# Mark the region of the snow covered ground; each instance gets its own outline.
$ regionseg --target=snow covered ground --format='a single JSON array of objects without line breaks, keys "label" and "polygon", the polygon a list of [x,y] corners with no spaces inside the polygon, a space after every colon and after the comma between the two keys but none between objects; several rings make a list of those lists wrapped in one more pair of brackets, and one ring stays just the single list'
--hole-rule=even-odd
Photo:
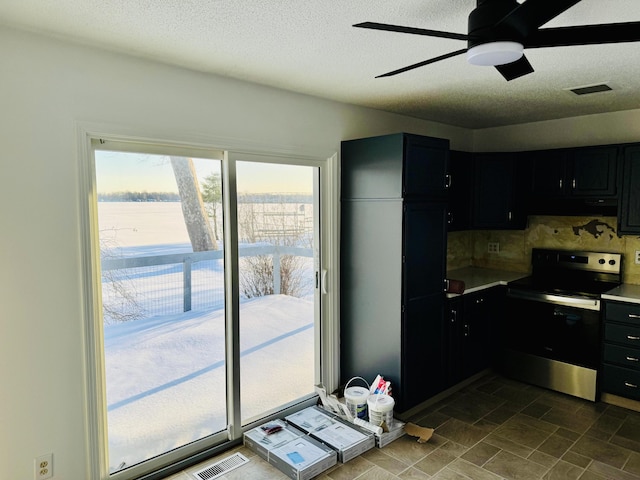
[{"label": "snow covered ground", "polygon": [[[178,315],[158,317],[105,326],[105,355],[108,392],[109,454],[111,470],[123,463],[128,466],[224,429],[226,425],[225,395],[224,322],[222,311],[190,312]],[[313,304],[307,300],[275,295],[244,302],[241,307],[241,401],[243,418],[250,418],[313,391],[313,322]]]}]

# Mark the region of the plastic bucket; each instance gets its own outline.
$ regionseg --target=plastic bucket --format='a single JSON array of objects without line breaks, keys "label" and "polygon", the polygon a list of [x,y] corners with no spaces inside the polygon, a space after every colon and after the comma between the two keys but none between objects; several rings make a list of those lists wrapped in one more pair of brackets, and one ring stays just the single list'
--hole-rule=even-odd
[{"label": "plastic bucket", "polygon": [[377,426],[381,426],[384,422],[388,427],[393,421],[393,410],[395,403],[394,399],[388,395],[382,394],[376,394],[374,395],[370,395],[367,401],[368,406],[369,422]]},{"label": "plastic bucket", "polygon": [[[367,387],[355,386],[345,388],[344,392],[345,402],[350,413],[355,418],[367,419],[367,400],[370,394],[368,384]],[[366,381],[360,377],[354,377],[347,382],[347,387],[354,379],[359,379],[366,383]]]}]

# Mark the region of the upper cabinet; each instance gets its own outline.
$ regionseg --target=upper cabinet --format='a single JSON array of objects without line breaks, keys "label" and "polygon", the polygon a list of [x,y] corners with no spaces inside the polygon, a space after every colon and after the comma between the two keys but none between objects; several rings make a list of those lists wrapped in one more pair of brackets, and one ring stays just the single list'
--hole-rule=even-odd
[{"label": "upper cabinet", "polygon": [[615,197],[617,193],[617,168],[618,148],[614,146],[590,147],[568,149],[533,151],[525,154],[530,163],[531,169],[531,193],[533,197],[572,197],[576,198],[595,197]]},{"label": "upper cabinet", "polygon": [[568,215],[593,214],[616,215],[618,199],[618,166],[619,146],[584,147],[577,148],[533,151],[522,153],[529,167],[528,200],[527,210],[529,214],[545,214]]},{"label": "upper cabinet", "polygon": [[348,167],[351,174],[343,178],[342,191],[342,198],[390,198],[423,199],[432,198],[447,199],[449,183],[448,171],[449,145],[448,140],[401,133],[369,138],[342,142],[342,159],[349,162]]},{"label": "upper cabinet", "polygon": [[618,232],[622,234],[627,234],[636,235],[640,234],[640,145],[625,147],[624,152],[622,171],[621,194],[619,218]]},{"label": "upper cabinet", "polygon": [[606,146],[604,147],[590,147],[571,149],[568,153],[568,175],[567,180],[571,182],[567,186],[570,195],[576,197],[615,197],[617,193],[617,176],[618,146]]},{"label": "upper cabinet", "polygon": [[449,166],[450,182],[447,221],[449,232],[467,230],[471,228],[471,198],[473,171],[473,153],[452,150],[450,153]]},{"label": "upper cabinet", "polygon": [[522,184],[525,178],[522,168],[524,164],[516,153],[501,153],[480,153],[474,155],[473,199],[472,208],[472,228],[477,229],[524,229],[526,225],[526,217],[524,191]]}]

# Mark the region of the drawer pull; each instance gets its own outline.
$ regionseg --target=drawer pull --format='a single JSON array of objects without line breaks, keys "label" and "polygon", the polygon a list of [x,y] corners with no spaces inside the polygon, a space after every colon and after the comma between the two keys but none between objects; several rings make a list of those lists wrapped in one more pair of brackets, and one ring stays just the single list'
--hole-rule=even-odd
[{"label": "drawer pull", "polygon": [[638,388],[637,385],[630,383],[625,381],[624,384],[626,387],[633,388]]},{"label": "drawer pull", "polygon": [[627,334],[627,339],[630,340],[640,340],[640,336],[628,335]]},{"label": "drawer pull", "polygon": [[628,317],[634,319],[640,319],[640,315],[636,314],[634,314],[630,313],[629,315],[628,313]]},{"label": "drawer pull", "polygon": [[638,362],[639,360],[638,358],[629,356],[626,356],[626,360],[629,361]]}]

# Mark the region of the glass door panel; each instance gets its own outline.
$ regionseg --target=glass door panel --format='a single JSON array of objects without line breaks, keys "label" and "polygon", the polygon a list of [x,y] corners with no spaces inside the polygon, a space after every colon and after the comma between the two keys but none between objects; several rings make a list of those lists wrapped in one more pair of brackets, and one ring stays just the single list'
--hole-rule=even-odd
[{"label": "glass door panel", "polygon": [[227,421],[225,355],[225,311],[222,213],[221,160],[145,154],[97,149],[95,153],[95,163],[100,251],[108,442],[108,464],[110,473],[118,472],[226,429]]},{"label": "glass door panel", "polygon": [[316,287],[318,222],[317,181],[317,167],[272,163],[237,161],[236,166],[238,234],[239,241],[240,345],[240,404],[243,425],[313,394],[316,381],[318,313],[318,296]]}]

